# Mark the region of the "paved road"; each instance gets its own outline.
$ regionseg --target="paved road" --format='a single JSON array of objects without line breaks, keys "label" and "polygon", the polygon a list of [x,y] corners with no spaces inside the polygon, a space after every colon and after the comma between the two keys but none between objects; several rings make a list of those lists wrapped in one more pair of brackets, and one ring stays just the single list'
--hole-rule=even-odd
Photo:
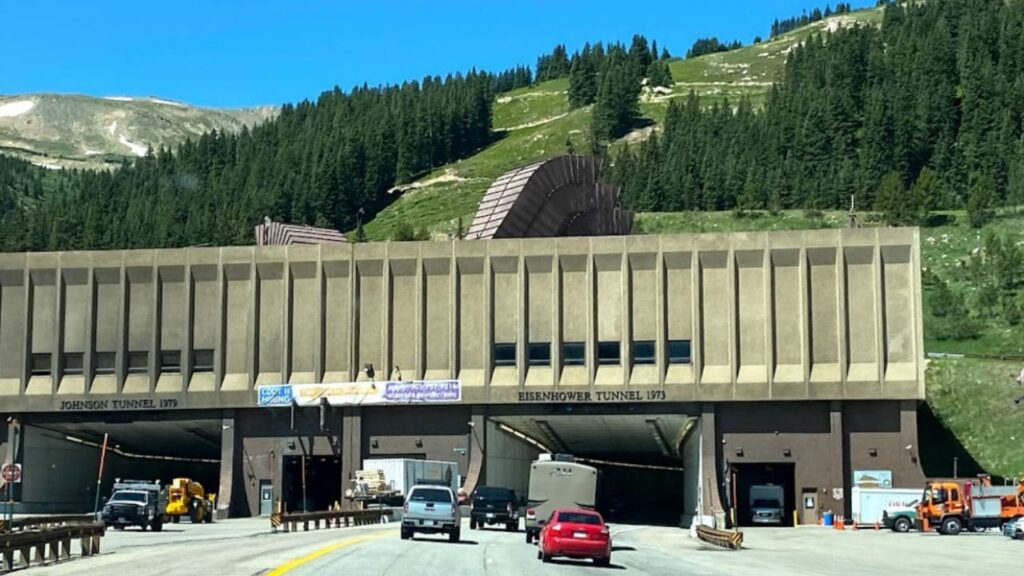
[{"label": "paved road", "polygon": [[[463,544],[450,544],[444,536],[418,536],[412,541],[400,541],[397,524],[270,535],[265,519],[227,521],[211,525],[177,525],[160,534],[132,531],[108,533],[101,556],[33,569],[27,575],[178,575],[185,573],[249,576],[306,576],[317,574],[392,576],[411,574],[429,576],[553,574],[566,575],[601,573],[590,562],[558,561],[545,565],[536,558],[536,547],[525,544],[523,532],[509,533],[502,530],[462,530]],[[1024,544],[992,533],[945,537],[934,534],[898,534],[872,531],[842,532],[818,528],[748,530],[745,537],[746,551],[734,552],[706,548],[679,529],[659,527],[613,526],[612,573],[664,575],[685,574],[755,576],[782,574],[806,575],[864,573],[897,573],[903,576],[931,576],[953,572],[1002,574],[1019,573]]]}]

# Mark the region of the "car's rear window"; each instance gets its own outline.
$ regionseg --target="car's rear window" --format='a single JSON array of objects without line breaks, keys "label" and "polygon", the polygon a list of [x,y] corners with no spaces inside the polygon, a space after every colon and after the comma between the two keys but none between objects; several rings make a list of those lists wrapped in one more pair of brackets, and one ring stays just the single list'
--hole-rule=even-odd
[{"label": "car's rear window", "polygon": [[513,493],[510,489],[494,487],[481,487],[476,490],[474,496],[476,498],[481,498],[493,500],[509,499],[513,499]]},{"label": "car's rear window", "polygon": [[599,515],[582,512],[560,512],[557,521],[561,522],[581,524],[600,525],[603,523]]},{"label": "car's rear window", "polygon": [[757,499],[752,506],[760,508],[773,508],[780,507],[778,500]]},{"label": "car's rear window", "polygon": [[452,503],[452,497],[450,492],[446,490],[431,488],[423,488],[413,490],[410,496],[410,501],[441,503]]}]

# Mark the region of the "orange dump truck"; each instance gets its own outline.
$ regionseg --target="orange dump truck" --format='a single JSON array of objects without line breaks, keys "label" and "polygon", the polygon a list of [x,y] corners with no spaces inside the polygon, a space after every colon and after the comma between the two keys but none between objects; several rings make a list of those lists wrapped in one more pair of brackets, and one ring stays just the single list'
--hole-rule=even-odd
[{"label": "orange dump truck", "polygon": [[961,481],[931,481],[926,486],[921,500],[917,507],[917,517],[920,528],[927,521],[928,527],[942,534],[955,535],[964,530],[979,530],[989,528],[1000,528],[1003,524],[1024,516],[1024,483],[1004,486],[992,486],[989,477],[983,476],[975,480]]}]

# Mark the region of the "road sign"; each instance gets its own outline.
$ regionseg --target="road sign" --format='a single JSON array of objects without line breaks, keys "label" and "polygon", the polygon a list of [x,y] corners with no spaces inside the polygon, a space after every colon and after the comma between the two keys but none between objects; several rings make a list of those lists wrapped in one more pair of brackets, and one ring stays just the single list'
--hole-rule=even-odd
[{"label": "road sign", "polygon": [[20,483],[22,476],[21,464],[5,464],[0,472],[0,476],[5,482],[12,483]]}]

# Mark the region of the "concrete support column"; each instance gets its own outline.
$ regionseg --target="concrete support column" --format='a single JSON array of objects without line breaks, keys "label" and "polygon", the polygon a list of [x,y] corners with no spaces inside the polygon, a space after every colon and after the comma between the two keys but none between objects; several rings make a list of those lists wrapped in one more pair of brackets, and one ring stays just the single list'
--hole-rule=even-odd
[{"label": "concrete support column", "polygon": [[236,420],[233,410],[226,410],[222,421],[220,467],[220,476],[217,496],[216,513],[215,518],[219,520],[227,518],[231,512],[235,465],[236,443],[240,441],[240,437],[236,431]]},{"label": "concrete support column", "polygon": [[469,448],[467,472],[463,487],[467,495],[472,493],[477,485],[484,485],[486,481],[486,472],[484,464],[486,460],[486,418],[485,405],[473,405],[469,422],[473,423],[469,432]]},{"label": "concrete support column", "polygon": [[699,429],[701,436],[701,446],[700,465],[702,472],[700,479],[702,499],[702,514],[714,517],[716,513],[724,512],[725,508],[722,502],[721,495],[727,481],[725,465],[721,458],[721,442],[717,427],[715,404],[711,403],[706,403],[701,405]]},{"label": "concrete support column", "polygon": [[923,486],[926,478],[921,466],[919,440],[917,432],[917,400],[902,400],[900,404],[900,423],[901,447],[910,446],[909,450],[905,450],[905,465],[894,470],[893,486]]},{"label": "concrete support column", "polygon": [[[830,406],[830,433],[829,442],[832,447],[831,456],[832,464],[829,468],[830,472],[827,479],[830,484],[825,488],[826,493],[821,495],[819,502],[824,504],[823,509],[837,511],[841,510],[847,518],[851,518],[851,511],[849,481],[852,473],[849,460],[845,455],[849,454],[848,438],[844,432],[843,415],[843,405],[841,401],[831,401]],[[833,492],[838,489],[842,491],[842,500],[835,499]]]},{"label": "concrete support column", "polygon": [[[2,463],[17,463],[22,461],[22,454],[24,443],[24,427],[18,418],[10,418],[6,426],[6,449],[2,455],[3,459]],[[21,483],[9,485],[10,492],[5,489],[4,495],[5,499],[9,499],[15,501],[21,501]]]},{"label": "concrete support column", "polygon": [[[342,410],[341,443],[341,489],[342,495],[350,485],[350,480],[354,477],[354,473],[362,468],[362,409],[358,407],[347,407]],[[353,501],[343,498],[342,505],[344,509],[353,509]]]}]

